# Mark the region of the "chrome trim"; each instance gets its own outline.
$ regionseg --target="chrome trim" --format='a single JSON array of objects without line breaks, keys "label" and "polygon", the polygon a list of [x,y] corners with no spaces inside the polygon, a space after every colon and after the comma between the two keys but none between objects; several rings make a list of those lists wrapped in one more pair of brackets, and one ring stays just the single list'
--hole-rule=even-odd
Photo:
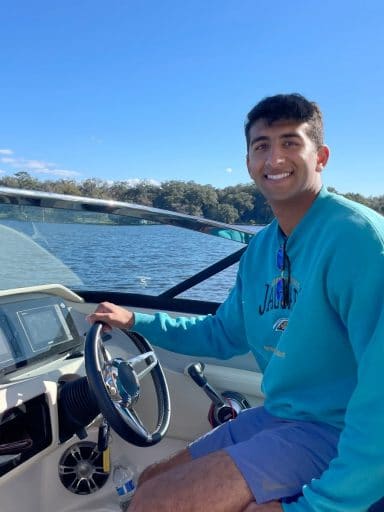
[{"label": "chrome trim", "polygon": [[[158,363],[157,357],[153,351],[150,351],[145,353],[140,354],[127,360],[127,363],[131,366],[137,377],[139,381],[149,373],[153,370],[153,369]],[[147,365],[142,371],[138,372],[135,370],[134,366],[144,361]],[[147,361],[148,358],[151,362],[147,363],[146,359]]]}]

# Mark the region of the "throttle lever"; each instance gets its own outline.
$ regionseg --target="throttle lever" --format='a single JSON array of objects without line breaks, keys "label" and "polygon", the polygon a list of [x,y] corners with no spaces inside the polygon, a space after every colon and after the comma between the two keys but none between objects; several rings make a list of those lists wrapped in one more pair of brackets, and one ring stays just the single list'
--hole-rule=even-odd
[{"label": "throttle lever", "polygon": [[226,405],[221,396],[211,387],[206,378],[204,374],[204,370],[205,366],[203,362],[191,363],[187,368],[187,371],[189,375],[198,386],[202,388],[213,403],[218,409]]}]

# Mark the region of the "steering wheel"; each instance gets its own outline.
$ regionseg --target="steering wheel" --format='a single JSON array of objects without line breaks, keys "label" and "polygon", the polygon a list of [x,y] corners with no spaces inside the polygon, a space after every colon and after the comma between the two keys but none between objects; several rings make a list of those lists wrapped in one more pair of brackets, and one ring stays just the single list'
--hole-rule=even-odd
[{"label": "steering wheel", "polygon": [[[162,368],[152,347],[146,339],[137,333],[126,330],[122,330],[130,339],[141,353],[127,360],[120,358],[111,358],[105,347],[101,336],[103,323],[97,322],[91,326],[87,335],[85,345],[85,366],[88,382],[103,415],[115,432],[125,440],[138,446],[151,446],[157,444],[165,435],[169,425],[171,409],[168,388]],[[158,417],[155,429],[151,431],[147,429],[137,414],[134,408],[140,397],[140,382],[147,374],[151,375],[156,392]]]}]

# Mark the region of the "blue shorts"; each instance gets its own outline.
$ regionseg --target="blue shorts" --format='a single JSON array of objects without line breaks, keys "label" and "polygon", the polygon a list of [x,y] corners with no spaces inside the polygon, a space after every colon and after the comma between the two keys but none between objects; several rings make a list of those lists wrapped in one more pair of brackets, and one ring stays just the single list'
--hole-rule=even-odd
[{"label": "blue shorts", "polygon": [[247,483],[258,504],[274,500],[289,501],[301,494],[303,485],[320,476],[328,466],[330,462],[337,454],[337,447],[340,431],[332,426],[316,422],[289,420],[272,416],[262,407],[243,410],[237,418],[218,427],[189,445],[189,450],[192,458],[197,458],[222,449],[231,457]]}]

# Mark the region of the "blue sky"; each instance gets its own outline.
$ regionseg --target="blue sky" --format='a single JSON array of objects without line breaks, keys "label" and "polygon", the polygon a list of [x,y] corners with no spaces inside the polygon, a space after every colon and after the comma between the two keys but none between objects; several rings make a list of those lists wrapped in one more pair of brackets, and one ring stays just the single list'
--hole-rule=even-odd
[{"label": "blue sky", "polygon": [[0,170],[3,175],[25,170],[40,179],[72,178],[79,180],[93,177],[105,180],[190,180],[219,187],[249,182],[245,164],[243,121],[250,108],[263,97],[280,92],[299,92],[319,103],[324,113],[327,143],[331,146],[331,159],[324,173],[324,182],[342,192],[358,192],[364,195],[384,195],[383,143],[384,95],[384,2],[377,0],[322,1],[300,0],[265,2],[254,0],[0,0]]}]

